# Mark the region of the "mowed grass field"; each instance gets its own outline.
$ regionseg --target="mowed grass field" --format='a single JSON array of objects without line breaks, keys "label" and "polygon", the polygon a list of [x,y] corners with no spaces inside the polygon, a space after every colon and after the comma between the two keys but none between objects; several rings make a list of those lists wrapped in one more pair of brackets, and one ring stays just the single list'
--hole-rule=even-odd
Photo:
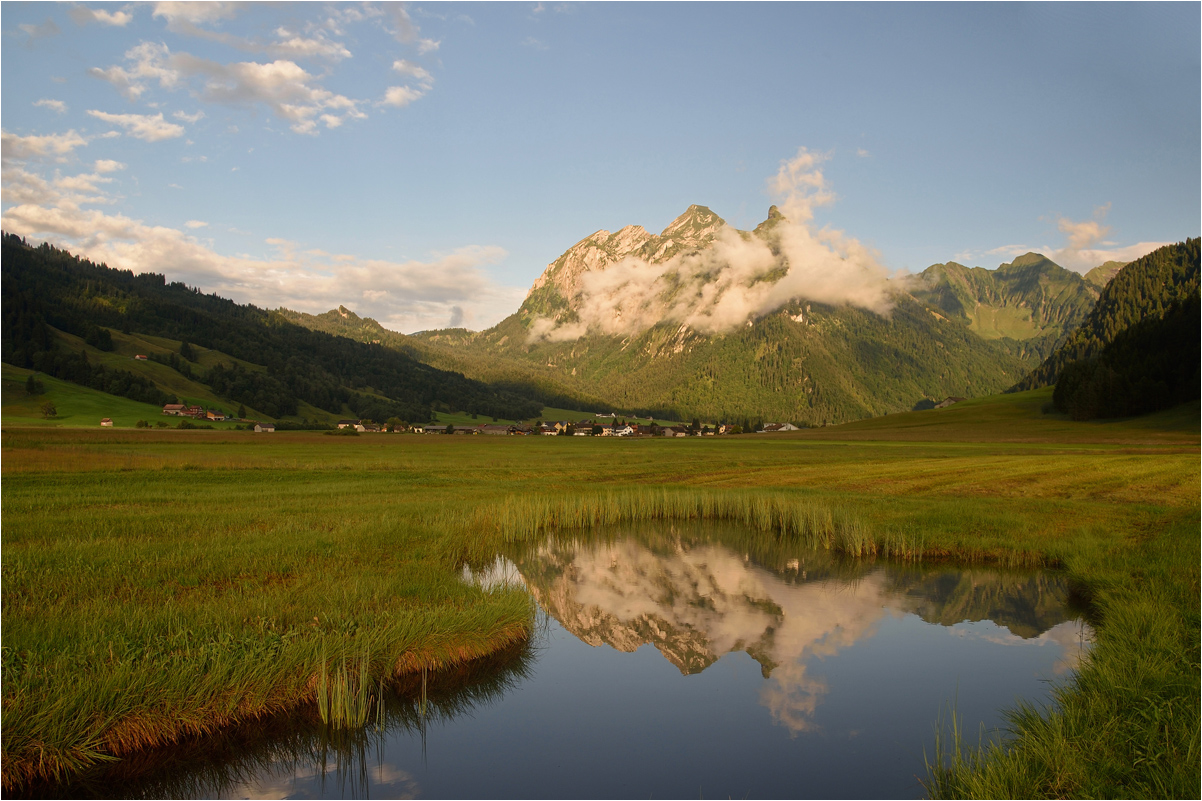
[{"label": "mowed grass field", "polygon": [[870,558],[949,559],[1062,567],[1091,599],[1099,640],[1076,685],[1066,688],[1059,713],[1027,718],[1010,746],[934,771],[931,792],[944,795],[1175,796],[1198,794],[1199,406],[1132,421],[1078,424],[1041,411],[1050,394],[1043,390],[795,434],[683,439],[526,438],[383,435],[348,438],[298,432],[51,429],[3,423],[3,780],[7,789],[39,777],[62,777],[113,755],[314,701],[315,678],[322,663],[369,655],[372,673],[383,676],[479,656],[527,635],[532,617],[524,594],[470,587],[457,579],[462,563],[486,560],[509,540],[538,536],[550,528],[639,519],[706,517],[740,520],[763,531]]}]

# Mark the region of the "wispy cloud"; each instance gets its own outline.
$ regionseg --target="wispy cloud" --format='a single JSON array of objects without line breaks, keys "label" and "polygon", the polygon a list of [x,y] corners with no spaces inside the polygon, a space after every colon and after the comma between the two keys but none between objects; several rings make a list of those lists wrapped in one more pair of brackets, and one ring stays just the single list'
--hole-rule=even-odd
[{"label": "wispy cloud", "polygon": [[36,107],[40,107],[47,108],[61,114],[67,112],[67,106],[65,102],[59,100],[47,99],[41,99],[32,103]]},{"label": "wispy cloud", "polygon": [[377,103],[377,105],[397,107],[403,107],[422,97],[424,93],[420,90],[416,90],[408,86],[394,86],[387,89],[383,99]]},{"label": "wispy cloud", "polygon": [[1042,254],[1060,266],[1082,274],[1108,261],[1129,262],[1139,258],[1170,242],[1145,241],[1123,246],[1107,239],[1113,229],[1104,222],[1111,205],[1107,203],[1094,209],[1091,220],[1076,221],[1062,215],[1056,219],[1057,228],[1065,238],[1065,243],[1059,246],[1048,245],[1010,244],[977,251],[971,250],[955,254],[954,260],[968,264],[986,257],[1011,260],[1029,252]]},{"label": "wispy cloud", "polygon": [[112,12],[102,9],[95,9],[82,5],[74,5],[69,9],[68,14],[77,25],[86,25],[94,22],[105,25],[117,27],[125,27],[133,18],[131,14],[123,10]]},{"label": "wispy cloud", "polygon": [[51,157],[63,160],[77,148],[87,145],[87,140],[72,129],[66,133],[58,134],[20,136],[6,132],[0,132],[0,149],[4,160],[15,159],[34,159]]},{"label": "wispy cloud", "polygon": [[108,123],[122,127],[128,135],[149,142],[156,142],[179,137],[183,135],[185,130],[182,126],[165,121],[162,112],[156,115],[118,114],[109,113],[96,110],[87,110],[89,115]]},{"label": "wispy cloud", "polygon": [[26,43],[30,44],[35,40],[59,34],[60,30],[56,23],[49,18],[42,23],[37,25],[27,24],[21,24],[16,27],[28,36]]}]

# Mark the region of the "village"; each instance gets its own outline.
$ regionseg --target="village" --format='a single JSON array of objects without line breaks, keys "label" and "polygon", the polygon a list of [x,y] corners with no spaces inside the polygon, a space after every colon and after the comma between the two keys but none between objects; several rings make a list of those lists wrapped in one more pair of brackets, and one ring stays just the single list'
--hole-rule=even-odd
[{"label": "village", "polygon": [[[653,421],[643,423],[620,420],[615,412],[574,421],[540,421],[532,423],[462,425],[443,423],[407,424],[397,420],[381,423],[363,419],[359,420],[345,419],[337,421],[336,430],[352,430],[358,433],[399,433],[510,436],[590,436],[613,437],[666,437],[713,436],[745,433],[740,426],[727,424],[701,424],[698,420],[690,425],[659,425]],[[212,422],[239,420],[220,411],[179,403],[163,405],[162,415]],[[788,423],[757,424],[750,429],[756,433],[773,433],[801,430],[798,426]],[[275,424],[252,421],[241,421],[258,433],[270,433],[276,430]],[[112,421],[106,417],[101,426],[112,426]]]}]

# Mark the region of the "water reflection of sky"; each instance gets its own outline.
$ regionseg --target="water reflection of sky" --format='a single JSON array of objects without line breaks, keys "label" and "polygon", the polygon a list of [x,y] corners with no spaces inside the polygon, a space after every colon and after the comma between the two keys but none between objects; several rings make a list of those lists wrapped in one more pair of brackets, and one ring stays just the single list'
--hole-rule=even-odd
[{"label": "water reflection of sky", "polygon": [[1005,725],[1000,711],[1020,699],[1046,703],[1050,681],[1076,665],[1089,634],[1063,607],[1064,587],[1054,576],[845,563],[821,554],[755,554],[717,542],[628,537],[583,544],[552,542],[464,577],[487,585],[524,583],[545,611],[533,653],[481,673],[463,687],[488,687],[487,691],[431,690],[435,714],[420,719],[412,701],[394,698],[384,732],[363,732],[334,746],[317,731],[292,733],[284,745],[258,744],[228,750],[220,769],[202,763],[178,772],[182,781],[123,786],[121,795],[284,798],[347,797],[782,797],[920,797],[924,750],[932,754],[935,721],[953,702],[968,737]]}]

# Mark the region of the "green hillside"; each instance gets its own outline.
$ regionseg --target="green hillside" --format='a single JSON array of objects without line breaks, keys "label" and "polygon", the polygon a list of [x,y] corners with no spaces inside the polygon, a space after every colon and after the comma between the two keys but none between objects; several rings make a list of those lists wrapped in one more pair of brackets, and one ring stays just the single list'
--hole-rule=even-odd
[{"label": "green hillside", "polygon": [[[99,427],[102,418],[112,418],[115,428],[133,428],[139,420],[154,424],[161,421],[172,427],[177,426],[180,420],[163,416],[160,407],[101,392],[26,369],[4,364],[1,369],[2,402],[0,417],[5,425],[15,424],[40,426]],[[43,385],[43,391],[35,395],[27,395],[26,382],[31,374]],[[48,402],[56,406],[56,415],[48,418],[42,414],[42,405]],[[211,423],[214,428],[231,428],[236,424],[232,422]]]},{"label": "green hillside", "polygon": [[985,341],[959,323],[941,318],[916,301],[903,296],[888,318],[858,308],[796,303],[726,336],[708,337],[664,323],[629,339],[590,335],[573,342],[529,342],[524,321],[516,314],[488,331],[477,333],[429,332],[413,336],[444,347],[453,347],[499,362],[524,362],[555,371],[561,381],[587,394],[600,396],[613,408],[675,418],[784,420],[818,425],[909,409],[922,399],[987,394],[1002,390],[1027,369],[1025,363],[995,344]]},{"label": "green hillside", "polygon": [[1012,389],[1018,391],[1055,384],[1061,372],[1068,363],[1094,358],[1122,331],[1144,319],[1163,317],[1167,309],[1199,293],[1199,238],[1193,238],[1177,244],[1163,247],[1123,267],[1104,288],[1092,310],[1061,346]]},{"label": "green hillside", "polygon": [[[268,418],[298,417],[319,410],[318,417],[347,414],[379,420],[395,417],[414,422],[430,421],[436,408],[515,418],[535,417],[541,405],[525,396],[429,366],[400,351],[323,333],[290,323],[277,314],[206,294],[154,274],[138,275],[92,263],[46,245],[30,247],[17,237],[3,235],[3,361],[151,405],[171,402],[182,392],[200,398],[206,394],[234,406],[242,404]],[[130,351],[166,359],[161,366],[132,361]],[[189,356],[178,352],[185,340],[195,349]],[[162,339],[180,344],[167,349]]]}]

